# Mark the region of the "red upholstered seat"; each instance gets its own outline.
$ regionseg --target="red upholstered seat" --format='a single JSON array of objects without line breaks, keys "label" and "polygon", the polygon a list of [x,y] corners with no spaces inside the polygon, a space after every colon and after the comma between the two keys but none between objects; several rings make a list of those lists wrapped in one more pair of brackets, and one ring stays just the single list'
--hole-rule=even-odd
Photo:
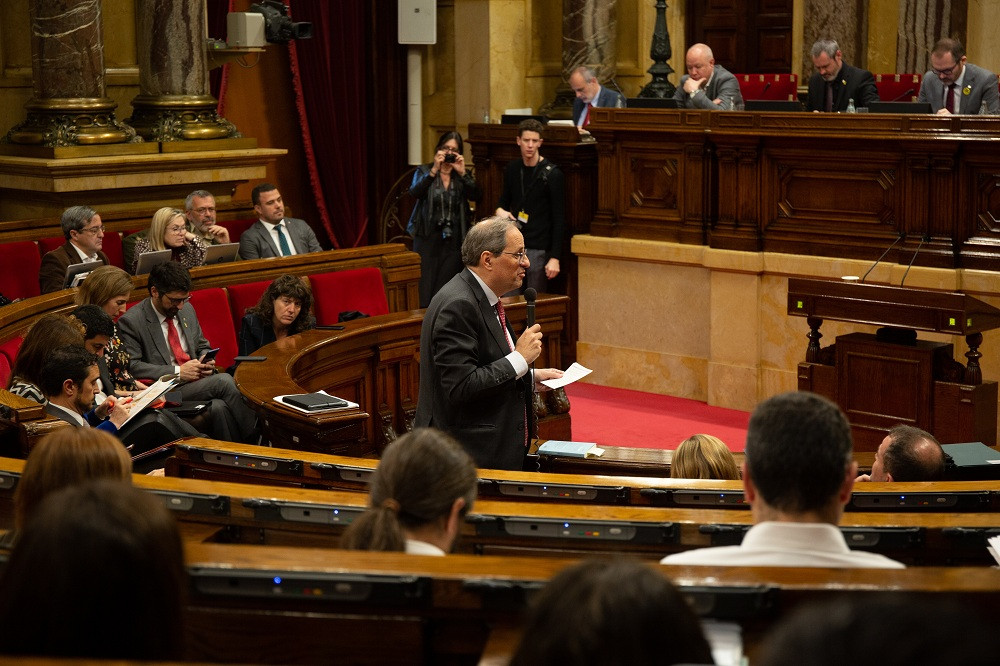
[{"label": "red upholstered seat", "polygon": [[64,245],[66,241],[64,237],[60,236],[55,237],[50,237],[41,239],[37,241],[40,250],[40,254],[43,256],[49,252],[54,250]]},{"label": "red upholstered seat", "polygon": [[735,74],[740,86],[741,94],[744,100],[772,100],[795,101],[797,96],[798,75],[793,73],[780,73],[776,74]]},{"label": "red upholstered seat", "polygon": [[337,323],[340,312],[351,311],[358,311],[371,316],[389,313],[389,309],[382,274],[378,268],[372,267],[310,275],[309,279],[312,287],[317,321],[317,325],[329,325]]},{"label": "red upholstered seat", "polygon": [[227,297],[224,289],[218,287],[192,291],[190,295],[190,304],[197,314],[204,335],[212,347],[220,348],[216,360],[217,367],[222,370],[231,365],[238,352],[236,335],[233,328]]},{"label": "red upholstered seat", "polygon": [[[103,237],[103,244],[102,251],[107,255],[111,265],[125,269],[124,264],[122,238],[120,232],[106,231]],[[62,246],[66,242],[64,237],[48,237],[37,241],[39,246],[41,255],[43,255]]]},{"label": "red upholstered seat", "polygon": [[38,245],[33,241],[18,241],[0,244],[0,293],[11,299],[32,297],[40,295],[39,278],[39,271],[41,263],[41,256]]},{"label": "red upholstered seat", "polygon": [[229,231],[230,237],[230,242],[239,242],[240,237],[244,231],[245,231],[256,222],[258,221],[257,218],[250,218],[248,219],[230,220],[218,221],[219,225],[224,227]]},{"label": "red upholstered seat", "polygon": [[6,341],[0,344],[0,387],[6,387],[9,381],[11,369],[22,342],[24,338],[17,336]]},{"label": "red upholstered seat", "polygon": [[11,369],[9,362],[5,355],[0,355],[0,387],[6,387],[10,379]]},{"label": "red upholstered seat", "polygon": [[232,285],[227,288],[234,330],[238,333],[244,315],[248,308],[256,305],[263,293],[271,282],[270,280],[249,283]]},{"label": "red upholstered seat", "polygon": [[917,100],[922,79],[922,74],[876,74],[875,81],[880,100],[885,101],[898,101],[909,102]]}]

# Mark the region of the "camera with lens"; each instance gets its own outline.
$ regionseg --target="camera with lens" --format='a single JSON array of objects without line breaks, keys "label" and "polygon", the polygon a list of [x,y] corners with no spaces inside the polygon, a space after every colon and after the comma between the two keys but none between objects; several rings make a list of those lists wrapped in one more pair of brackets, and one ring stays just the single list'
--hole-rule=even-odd
[{"label": "camera with lens", "polygon": [[279,0],[262,0],[262,2],[251,4],[248,9],[249,12],[263,14],[265,21],[265,36],[267,43],[286,44],[293,39],[307,39],[312,37],[312,24],[308,22],[293,22],[288,15],[288,7]]},{"label": "camera with lens", "polygon": [[444,162],[449,163],[455,163],[457,159],[457,154],[453,153],[447,153],[444,157]]}]

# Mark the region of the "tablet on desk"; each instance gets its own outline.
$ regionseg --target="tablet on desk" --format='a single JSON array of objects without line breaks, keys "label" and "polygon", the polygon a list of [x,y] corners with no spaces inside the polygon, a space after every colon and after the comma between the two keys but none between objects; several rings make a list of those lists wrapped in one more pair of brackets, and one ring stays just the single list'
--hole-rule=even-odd
[{"label": "tablet on desk", "polygon": [[100,261],[92,261],[69,265],[66,270],[63,286],[63,288],[76,287],[84,280],[89,273],[102,265]]},{"label": "tablet on desk", "polygon": [[234,261],[239,249],[239,243],[224,243],[226,244],[208,245],[204,261],[204,265],[223,263]]},{"label": "tablet on desk", "polygon": [[140,254],[139,257],[136,271],[136,275],[148,274],[154,266],[171,260],[172,250],[163,250],[161,251],[153,251]]},{"label": "tablet on desk", "polygon": [[868,104],[869,113],[887,113],[910,114],[931,114],[931,104],[926,102],[886,101],[873,101]]}]

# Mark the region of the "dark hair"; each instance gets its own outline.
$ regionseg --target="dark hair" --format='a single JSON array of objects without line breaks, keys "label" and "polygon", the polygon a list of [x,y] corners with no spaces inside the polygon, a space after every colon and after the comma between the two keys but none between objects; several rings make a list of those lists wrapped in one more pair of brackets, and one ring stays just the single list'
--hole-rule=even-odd
[{"label": "dark hair", "polygon": [[472,508],[477,490],[477,475],[474,462],[461,446],[451,436],[432,428],[419,428],[398,438],[386,448],[370,482],[369,495],[370,508],[350,525],[341,538],[340,548],[359,550],[402,551],[406,548],[404,529],[415,529],[447,516],[456,499],[465,498],[463,514]]},{"label": "dark hair", "polygon": [[536,119],[532,118],[522,120],[518,125],[518,137],[522,137],[524,132],[529,131],[538,133],[540,137],[544,130],[544,125]]},{"label": "dark hair", "polygon": [[251,200],[253,205],[255,206],[260,204],[260,194],[278,189],[276,185],[269,183],[261,183],[254,187],[251,192]]},{"label": "dark hair", "polygon": [[60,220],[61,226],[65,239],[69,240],[71,236],[71,231],[81,231],[97,213],[95,210],[88,206],[78,205],[66,209],[63,213]]},{"label": "dark hair", "polygon": [[121,481],[100,480],[62,489],[46,498],[19,538],[0,583],[0,652],[7,654],[133,660],[175,660],[183,656],[182,608],[186,585],[181,542],[175,521],[160,500]]},{"label": "dark hair", "polygon": [[796,513],[821,510],[829,506],[843,484],[852,449],[850,426],[840,409],[827,399],[809,392],[790,392],[775,396],[761,403],[754,411],[749,422],[745,452],[745,462],[751,482],[768,505],[783,512]]},{"label": "dark hair", "polygon": [[179,263],[171,261],[158,264],[152,268],[148,277],[148,286],[150,290],[155,287],[161,296],[172,291],[190,292],[192,283],[188,269]]},{"label": "dark hair", "polygon": [[18,379],[31,383],[41,388],[41,371],[43,363],[52,348],[71,344],[80,345],[84,344],[84,325],[77,320],[57,313],[49,313],[39,318],[26,333],[13,363],[8,388]]},{"label": "dark hair", "polygon": [[[886,448],[883,458],[884,471],[891,475],[894,481],[901,482],[940,480],[944,476],[945,466],[944,453],[935,437],[922,429],[906,425],[897,425],[889,431],[890,444]],[[934,445],[929,449],[922,451],[919,445],[924,439]],[[931,451],[936,455],[929,455]]]},{"label": "dark hair", "polygon": [[57,430],[43,437],[29,454],[14,494],[16,530],[24,530],[38,506],[45,497],[62,488],[98,478],[110,478],[130,482],[132,469],[131,458],[121,441],[104,431],[93,428],[74,428],[70,427]]},{"label": "dark hair", "polygon": [[863,666],[936,666],[940,664],[959,666],[985,666],[995,663],[1000,646],[995,630],[988,623],[983,613],[977,614],[938,593],[933,601],[923,597],[883,590],[874,598],[870,595],[853,599],[844,597],[831,601],[806,605],[777,625],[766,640],[755,663],[764,666],[840,666],[844,664]]},{"label": "dark hair", "polygon": [[464,145],[462,137],[460,133],[456,131],[447,131],[441,135],[436,146],[435,151],[442,149],[445,144],[452,139],[456,140],[458,148],[456,152],[460,154],[464,153]]},{"label": "dark hair", "polygon": [[301,310],[299,314],[289,327],[289,334],[294,334],[310,328],[310,312],[312,305],[312,293],[307,281],[297,275],[283,274],[271,282],[262,294],[256,306],[248,308],[246,312],[258,315],[269,325],[272,321],[274,314],[274,301],[280,297],[285,296],[296,299],[301,303]]},{"label": "dark hair", "polygon": [[941,38],[935,45],[931,53],[940,56],[950,53],[957,64],[966,54],[963,44],[958,39],[950,38]]},{"label": "dark hair", "polygon": [[86,330],[84,336],[85,340],[89,340],[101,335],[107,336],[109,339],[115,335],[115,326],[114,322],[108,314],[98,305],[89,304],[78,307],[70,314],[84,324]]},{"label": "dark hair", "polygon": [[510,664],[516,666],[547,664],[573,664],[579,666],[635,666],[686,663],[713,663],[711,652],[695,614],[673,584],[659,571],[649,565],[625,558],[586,560],[561,570],[534,599],[527,614],[524,633]]},{"label": "dark hair", "polygon": [[79,385],[88,377],[91,367],[98,365],[98,357],[81,346],[75,344],[56,347],[46,358],[41,367],[39,387],[45,396],[53,396],[61,394],[63,383],[68,379]]}]

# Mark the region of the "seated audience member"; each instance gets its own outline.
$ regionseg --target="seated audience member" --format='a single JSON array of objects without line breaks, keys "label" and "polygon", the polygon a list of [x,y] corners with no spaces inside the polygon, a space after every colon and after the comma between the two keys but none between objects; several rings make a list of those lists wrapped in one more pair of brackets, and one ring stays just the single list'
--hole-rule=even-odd
[{"label": "seated audience member", "polygon": [[93,209],[86,206],[74,206],[65,210],[61,218],[61,226],[66,242],[63,246],[49,252],[43,256],[39,273],[40,290],[43,294],[63,289],[64,285],[66,270],[70,265],[87,262],[94,262],[98,265],[110,264],[108,257],[102,252],[104,229],[100,216]]},{"label": "seated audience member", "polygon": [[42,365],[40,387],[46,399],[45,410],[49,415],[60,419],[72,425],[82,427],[96,427],[116,435],[128,417],[128,405],[112,398],[105,401],[98,407],[92,407],[98,391],[99,373],[96,355],[77,345],[67,345],[56,348],[49,353]]},{"label": "seated audience member", "polygon": [[902,564],[877,554],[849,550],[842,534],[837,527],[845,505],[849,501],[857,472],[857,463],[853,461],[850,425],[838,407],[824,398],[808,392],[792,392],[775,396],[758,405],[750,418],[742,470],[742,479],[746,501],[750,504],[754,524],[743,538],[741,545],[696,549],[667,556],[661,562],[665,564],[903,568]]},{"label": "seated audience member", "polygon": [[212,346],[204,336],[195,309],[189,304],[191,279],[187,269],[173,261],[154,266],[148,278],[149,297],[129,309],[119,320],[119,331],[130,358],[131,373],[142,378],[157,379],[163,375],[178,374],[183,383],[178,390],[184,400],[204,401],[208,404],[206,428],[214,439],[247,442],[256,438],[256,415],[244,400],[231,375],[216,372],[215,360],[201,361]]},{"label": "seated audience member", "polygon": [[185,219],[181,211],[167,206],[156,211],[146,236],[137,238],[132,252],[131,271],[134,275],[138,267],[140,255],[146,252],[168,250],[172,251],[171,260],[179,263],[186,268],[201,266],[205,260],[207,244],[187,229]]},{"label": "seated audience member", "polygon": [[20,536],[0,581],[0,654],[138,661],[177,661],[183,657],[183,608],[186,584],[180,535],[173,517],[158,499],[121,481],[103,479],[61,489],[43,500]]},{"label": "seated audience member", "polygon": [[870,102],[880,100],[872,73],[843,62],[842,53],[836,41],[824,39],[815,42],[811,51],[812,61],[816,70],[809,80],[807,110],[819,112],[843,112],[847,110],[849,100],[853,99],[856,107],[867,107]]},{"label": "seated audience member", "polygon": [[370,482],[369,493],[370,508],[347,528],[340,542],[341,548],[357,550],[395,551],[424,555],[443,555],[451,550],[465,515],[472,507],[477,491],[477,474],[473,461],[457,442],[443,432],[430,428],[419,428],[398,438],[386,448]]},{"label": "seated audience member", "polygon": [[897,482],[935,481],[944,477],[945,467],[945,456],[940,444],[930,433],[915,427],[904,425],[898,425],[892,428],[880,444],[873,461],[871,475],[859,475],[856,481]]},{"label": "seated audience member", "polygon": [[130,457],[120,442],[112,436],[98,429],[86,428],[64,428],[53,432],[42,438],[29,454],[14,494],[14,530],[9,532],[0,542],[1,548],[10,548],[16,539],[16,535],[25,529],[42,500],[54,492],[63,488],[99,478],[110,478],[131,483],[132,464]]},{"label": "seated audience member", "polygon": [[662,573],[647,565],[629,558],[585,560],[561,570],[534,599],[528,612],[521,641],[511,661],[511,666],[528,666],[570,664],[578,666],[630,666],[680,664],[710,664],[715,663],[697,617],[677,589]]},{"label": "seated audience member", "polygon": [[312,229],[304,220],[284,217],[284,204],[280,193],[275,185],[266,183],[255,186],[251,193],[251,199],[259,219],[241,235],[239,255],[244,259],[254,259],[286,256],[323,251]]},{"label": "seated audience member", "polygon": [[41,388],[41,368],[47,354],[54,348],[67,345],[83,345],[84,327],[78,320],[55,313],[49,313],[39,318],[26,333],[11,369],[11,374],[7,389],[12,393],[39,403],[45,403],[45,398]]},{"label": "seated audience member", "polygon": [[[124,314],[133,286],[130,276],[123,270],[114,266],[100,267],[89,274],[80,286],[75,298],[76,305],[97,305],[115,322]],[[114,332],[105,349],[104,358],[113,386],[104,386],[105,392],[112,391],[117,395],[129,395],[145,389],[146,385],[133,377],[129,369],[130,358],[122,343],[116,324]]]},{"label": "seated audience member", "polygon": [[204,242],[208,244],[223,244],[230,243],[230,236],[227,228],[216,223],[216,205],[214,195],[205,190],[196,190],[185,198],[185,215],[189,230]]},{"label": "seated audience member", "polygon": [[866,596],[863,600],[845,598],[803,606],[775,627],[763,645],[760,656],[753,662],[762,666],[841,666],[845,664],[860,666],[983,666],[995,664],[1000,646],[996,631],[983,615],[955,602],[885,591],[877,597]]},{"label": "seated audience member", "polygon": [[286,274],[278,277],[267,287],[256,306],[249,308],[243,318],[238,338],[239,355],[249,355],[267,344],[312,327],[310,312],[312,304],[312,292],[305,280],[298,276]]},{"label": "seated audience member", "polygon": [[1000,114],[1000,93],[996,74],[967,62],[965,50],[961,42],[955,39],[945,38],[937,42],[930,55],[931,69],[924,74],[917,101],[930,103],[932,111],[938,115],[951,114],[979,114],[984,103],[988,114]]},{"label": "seated audience member", "polygon": [[733,480],[740,480],[739,468],[732,453],[720,439],[711,435],[703,434],[696,434],[683,441],[673,453],[670,469],[670,478]]}]

